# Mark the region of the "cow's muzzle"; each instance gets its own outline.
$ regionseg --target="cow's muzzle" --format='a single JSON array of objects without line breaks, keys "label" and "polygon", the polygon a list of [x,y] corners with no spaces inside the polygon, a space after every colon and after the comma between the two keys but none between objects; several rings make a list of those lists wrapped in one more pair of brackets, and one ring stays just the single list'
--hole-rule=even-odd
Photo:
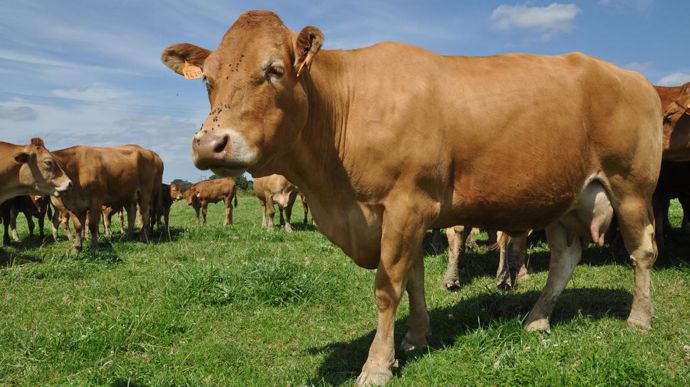
[{"label": "cow's muzzle", "polygon": [[212,133],[202,130],[193,137],[192,146],[193,160],[196,167],[203,170],[211,169],[224,171],[224,174],[238,175],[242,173],[255,163],[257,159],[256,152],[251,151],[245,139],[238,133],[232,130],[216,131],[223,134],[218,134]]}]

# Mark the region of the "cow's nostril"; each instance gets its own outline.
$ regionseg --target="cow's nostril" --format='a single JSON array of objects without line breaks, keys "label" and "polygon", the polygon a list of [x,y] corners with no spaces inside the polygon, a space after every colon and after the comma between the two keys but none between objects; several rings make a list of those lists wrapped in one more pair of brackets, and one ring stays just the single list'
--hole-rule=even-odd
[{"label": "cow's nostril", "polygon": [[228,135],[224,135],[219,144],[214,148],[214,153],[219,153],[223,152],[228,142],[229,137]]}]

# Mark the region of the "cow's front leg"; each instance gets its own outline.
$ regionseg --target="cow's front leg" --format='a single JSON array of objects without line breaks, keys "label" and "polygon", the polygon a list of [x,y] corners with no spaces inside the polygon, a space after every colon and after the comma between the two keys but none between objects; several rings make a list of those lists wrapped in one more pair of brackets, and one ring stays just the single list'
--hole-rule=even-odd
[{"label": "cow's front leg", "polygon": [[[392,379],[392,368],[395,362],[394,327],[396,311],[406,285],[409,293],[410,303],[409,330],[403,342],[404,349],[424,347],[429,328],[429,321],[424,298],[423,267],[421,250],[423,237],[426,227],[415,219],[387,219],[384,213],[380,260],[377,270],[375,282],[375,296],[378,309],[378,320],[376,333],[370,348],[367,360],[357,380],[357,385],[381,385]],[[401,212],[407,214],[416,212]]]}]

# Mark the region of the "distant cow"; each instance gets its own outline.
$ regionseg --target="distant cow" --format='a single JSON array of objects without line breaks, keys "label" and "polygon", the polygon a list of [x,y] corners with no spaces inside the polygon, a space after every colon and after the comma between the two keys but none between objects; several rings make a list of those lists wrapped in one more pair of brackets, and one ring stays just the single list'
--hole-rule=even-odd
[{"label": "distant cow", "polygon": [[225,205],[226,209],[223,224],[225,226],[233,223],[233,199],[235,208],[238,204],[236,193],[236,184],[233,178],[218,178],[220,179],[207,180],[195,183],[185,192],[185,197],[189,206],[193,207],[195,211],[195,224],[199,224],[199,213],[201,209],[204,225],[207,221],[207,208],[209,203],[215,203],[222,201]]},{"label": "distant cow", "polygon": [[164,227],[165,231],[170,239],[169,222],[169,217],[172,204],[176,201],[184,198],[180,185],[176,183],[170,184],[162,184],[161,189],[161,199],[159,202],[155,215],[153,219],[153,223]]},{"label": "distant cow", "polygon": [[[549,319],[558,298],[573,274],[585,241],[601,239],[615,208],[626,246],[635,264],[635,288],[628,324],[649,330],[653,316],[650,270],[656,258],[651,200],[659,172],[662,151],[661,108],[655,89],[639,74],[580,53],[551,56],[516,54],[477,57],[438,55],[418,47],[390,42],[353,50],[320,50],[325,35],[313,25],[293,32],[270,10],[243,13],[224,35],[215,52],[189,44],[177,44],[163,50],[162,61],[177,73],[193,77],[191,68],[204,75],[211,111],[192,141],[192,156],[196,167],[233,177],[248,171],[257,177],[280,173],[304,191],[319,229],[360,266],[377,270],[374,289],[378,315],[376,332],[357,384],[382,384],[391,379],[395,358],[395,337],[402,337],[403,350],[426,347],[430,327],[425,298],[422,243],[426,230],[464,224],[516,233],[545,227],[551,252],[549,275],[543,292],[525,321],[529,330],[550,330]],[[396,312],[406,289],[409,296],[408,332],[395,336]]]},{"label": "distant cow", "polygon": [[[527,268],[525,264],[525,260],[527,249],[527,239],[528,233],[522,233],[511,235],[499,231],[497,234],[495,248],[499,248],[499,263],[496,276],[496,285],[499,289],[506,290],[510,290],[515,288],[517,284],[517,280],[527,275]],[[448,262],[446,272],[443,279],[443,286],[450,291],[456,289],[460,286],[458,269],[463,245],[471,249],[472,233],[479,231],[475,228],[457,225],[446,229],[448,244]],[[476,248],[476,242],[474,244]]]},{"label": "distant cow", "polygon": [[75,228],[73,245],[74,251],[80,251],[82,247],[82,230],[86,223],[86,217],[88,212],[88,225],[90,230],[92,247],[97,248],[98,230],[103,205],[114,207],[123,206],[128,212],[128,235],[131,239],[133,235],[136,207],[139,206],[143,225],[140,237],[145,240],[148,238],[150,209],[160,190],[163,171],[163,162],[156,153],[136,145],[127,145],[113,148],[100,147],[75,146],[54,152],[55,157],[60,161],[66,172],[74,180],[74,188],[66,194],[62,195],[61,202],[70,213]]},{"label": "distant cow", "polygon": [[33,240],[35,224],[33,218],[38,219],[39,233],[39,237],[41,241],[45,238],[44,229],[45,217],[48,212],[50,204],[50,200],[49,196],[29,195],[23,195],[11,199],[5,202],[6,206],[3,206],[3,210],[2,219],[6,218],[5,212],[9,211],[9,224],[5,223],[5,235],[7,235],[7,227],[11,227],[12,238],[15,242],[19,241],[16,225],[16,221],[19,213],[24,214],[28,225],[29,233],[29,239]]},{"label": "distant cow", "polygon": [[67,190],[72,186],[72,182],[55,158],[45,147],[43,140],[39,138],[32,138],[30,145],[16,145],[0,141],[0,203],[15,196],[30,194],[47,195],[59,195]]},{"label": "distant cow", "polygon": [[[292,232],[291,220],[292,208],[299,192],[296,186],[290,182],[282,175],[273,174],[265,177],[255,178],[253,182],[253,189],[260,202],[262,213],[262,227],[266,228],[271,232],[274,227],[274,219],[275,211],[274,204],[278,204],[280,220],[280,226],[284,226],[286,232]],[[306,222],[307,214],[305,209],[305,224]]]}]

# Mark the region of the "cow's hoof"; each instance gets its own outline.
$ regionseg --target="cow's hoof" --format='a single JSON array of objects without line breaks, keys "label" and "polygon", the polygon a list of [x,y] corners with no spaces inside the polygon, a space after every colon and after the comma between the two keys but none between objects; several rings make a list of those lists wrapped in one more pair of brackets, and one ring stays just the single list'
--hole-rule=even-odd
[{"label": "cow's hoof", "polygon": [[291,225],[287,224],[285,227],[285,231],[289,233],[293,232],[293,227],[292,229]]},{"label": "cow's hoof", "polygon": [[527,324],[526,329],[529,332],[545,332],[550,333],[550,324],[547,318],[542,318],[533,321]]},{"label": "cow's hoof", "polygon": [[457,279],[450,279],[444,281],[443,286],[447,291],[456,291],[460,289],[461,285],[459,280]]},{"label": "cow's hoof", "polygon": [[406,353],[410,353],[418,350],[422,350],[428,347],[428,343],[425,339],[419,341],[421,342],[417,343],[416,344],[413,340],[409,340],[406,336],[402,341],[400,345],[400,349],[404,352]]},{"label": "cow's hoof", "polygon": [[475,251],[479,249],[479,245],[475,242],[470,242],[466,244],[466,249],[470,250]]},{"label": "cow's hoof", "polygon": [[387,369],[383,369],[379,370],[363,370],[358,377],[356,381],[357,386],[383,386],[391,380],[393,376],[391,370]]},{"label": "cow's hoof", "polygon": [[645,316],[639,316],[631,314],[627,319],[627,323],[630,327],[646,331],[651,330],[651,319]]},{"label": "cow's hoof", "polygon": [[516,286],[513,285],[509,282],[511,281],[499,281],[501,282],[497,282],[497,287],[499,290],[506,291],[512,291],[516,289]]}]

